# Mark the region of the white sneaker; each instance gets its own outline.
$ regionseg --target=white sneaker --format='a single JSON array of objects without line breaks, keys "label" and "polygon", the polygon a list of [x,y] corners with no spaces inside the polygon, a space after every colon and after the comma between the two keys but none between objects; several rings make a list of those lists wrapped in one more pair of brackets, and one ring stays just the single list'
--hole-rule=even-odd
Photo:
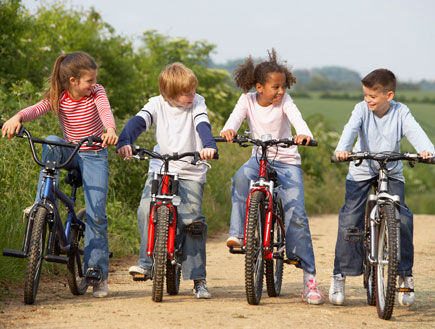
[{"label": "white sneaker", "polygon": [[146,274],[146,270],[143,267],[136,265],[129,267],[129,274],[133,276],[137,274],[141,274],[142,275]]},{"label": "white sneaker", "polygon": [[302,300],[308,304],[319,305],[324,303],[324,296],[322,292],[318,289],[318,284],[315,276],[313,275],[306,275],[308,276],[303,275],[305,276],[304,281],[304,291],[302,294]]},{"label": "white sneaker", "polygon": [[242,238],[238,238],[233,236],[231,236],[227,239],[226,243],[227,247],[241,247],[243,244],[243,240]]},{"label": "white sneaker", "polygon": [[206,284],[206,280],[205,279],[201,279],[199,280],[194,280],[194,287],[193,291],[196,298],[199,299],[209,299],[211,298],[211,294],[208,289]]},{"label": "white sneaker", "polygon": [[106,297],[109,295],[109,291],[107,283],[107,280],[103,280],[98,286],[93,287],[93,296],[97,298],[101,298]]},{"label": "white sneaker", "polygon": [[414,288],[414,277],[412,276],[399,276],[399,287],[398,300],[400,305],[403,306],[410,306],[414,303],[415,299]]},{"label": "white sneaker", "polygon": [[342,305],[344,304],[345,296],[345,278],[346,277],[341,274],[337,274],[332,276],[331,284],[329,292],[329,299],[332,304],[337,305]]}]

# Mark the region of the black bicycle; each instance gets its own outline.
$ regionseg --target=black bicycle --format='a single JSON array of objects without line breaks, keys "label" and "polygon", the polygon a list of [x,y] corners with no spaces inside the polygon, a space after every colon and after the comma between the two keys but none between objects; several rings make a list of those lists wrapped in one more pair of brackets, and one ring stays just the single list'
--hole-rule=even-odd
[{"label": "black bicycle", "polygon": [[[364,286],[367,291],[367,301],[369,305],[376,305],[378,316],[383,319],[387,320],[391,318],[394,306],[396,289],[396,283],[397,271],[400,260],[400,197],[396,195],[389,195],[388,190],[389,177],[387,163],[403,160],[408,161],[412,168],[415,162],[435,164],[435,158],[425,159],[414,153],[379,152],[381,153],[359,152],[350,154],[346,160],[337,160],[333,155],[330,162],[357,161],[356,166],[358,166],[365,160],[373,161],[379,165],[375,167],[373,162],[369,166],[379,174],[373,185],[373,193],[368,196],[365,218],[365,229],[362,234],[363,242],[363,248]],[[359,239],[361,233],[355,232],[347,234]],[[408,288],[400,288],[400,292],[410,292]]]},{"label": "black bicycle", "polygon": [[[83,144],[90,146],[99,146],[93,143],[103,143],[100,137],[92,136],[82,139],[76,144],[43,140],[32,137],[30,133],[23,125],[16,137],[27,138],[31,149],[34,161],[43,168],[43,181],[40,193],[40,201],[34,204],[27,216],[27,221],[22,250],[3,249],[3,255],[20,258],[27,258],[27,262],[24,291],[24,303],[29,304],[35,303],[40,278],[43,260],[67,265],[67,278],[69,289],[73,295],[83,295],[87,290],[89,284],[98,284],[102,278],[101,270],[95,269],[90,269],[87,274],[83,273],[84,239],[86,213],[85,209],[80,209],[77,213],[74,209],[77,189],[82,185],[81,173],[77,170],[71,170],[65,177],[65,182],[72,186],[70,197],[62,192],[56,185],[56,171],[69,165]],[[62,163],[48,160],[44,163],[39,159],[35,147],[35,143],[45,144],[57,147],[73,148],[71,155]],[[67,207],[67,217],[64,225],[57,205],[59,200]]]}]

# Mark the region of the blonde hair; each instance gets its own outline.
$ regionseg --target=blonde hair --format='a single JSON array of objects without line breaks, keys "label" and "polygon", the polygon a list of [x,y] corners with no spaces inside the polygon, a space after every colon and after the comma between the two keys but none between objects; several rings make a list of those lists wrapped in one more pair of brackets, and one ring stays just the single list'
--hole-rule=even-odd
[{"label": "blonde hair", "polygon": [[86,70],[97,70],[97,65],[91,56],[83,52],[73,52],[75,53],[61,55],[56,59],[50,79],[50,87],[45,93],[44,97],[50,104],[55,114],[57,115],[59,107],[60,94],[70,86],[70,78],[73,77],[77,79],[80,79],[82,72]]},{"label": "blonde hair", "polygon": [[193,71],[182,64],[177,62],[175,62],[166,66],[164,70],[160,73],[158,81],[159,81],[159,89],[160,93],[165,100],[173,100],[182,95],[192,92],[197,87],[198,83],[197,79]]}]

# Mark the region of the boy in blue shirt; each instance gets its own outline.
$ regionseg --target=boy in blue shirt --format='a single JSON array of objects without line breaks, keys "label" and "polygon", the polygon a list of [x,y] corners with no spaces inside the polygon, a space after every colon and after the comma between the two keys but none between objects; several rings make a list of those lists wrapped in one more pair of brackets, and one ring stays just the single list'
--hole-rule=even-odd
[{"label": "boy in blue shirt", "polygon": [[[423,158],[431,157],[435,152],[433,144],[411,114],[409,109],[406,105],[393,101],[396,85],[395,75],[391,71],[384,69],[377,69],[362,79],[364,101],[356,105],[348,122],[345,126],[334,154],[339,161],[347,159],[355,139],[358,136],[353,152],[381,152],[385,151],[400,152],[400,140],[405,136]],[[345,240],[347,228],[358,228],[363,231],[366,203],[372,184],[377,178],[376,173],[371,170],[367,161],[363,161],[361,165],[357,167],[352,161],[349,166],[349,172],[346,178],[346,188],[345,203],[340,212],[333,273],[329,294],[330,302],[336,305],[343,305],[345,297],[345,276],[357,276],[363,274],[363,263],[362,240],[356,243]],[[389,170],[389,193],[400,196],[401,211],[400,216],[400,244],[401,260],[398,270],[400,288],[409,288],[410,292],[400,292],[398,296],[400,305],[407,306],[414,304],[414,280],[412,273],[414,252],[413,247],[413,215],[406,205],[404,187],[403,166],[400,161],[396,163],[390,163]]]},{"label": "boy in blue shirt", "polygon": [[[179,63],[174,63],[167,66],[161,73],[159,77],[159,89],[161,95],[150,98],[148,102],[137,115],[130,119],[121,133],[117,145],[119,156],[129,159],[133,156],[131,147],[141,133],[150,129],[151,125],[155,125],[155,137],[158,144],[154,147],[154,151],[163,154],[179,153],[196,151],[200,152],[201,159],[212,159],[217,150],[216,144],[213,137],[204,98],[196,93],[197,79],[192,70]],[[184,161],[172,161],[169,168],[170,172],[179,174],[179,195],[182,203],[177,207],[178,217],[177,225],[181,230],[188,225],[201,223],[202,234],[193,236],[189,232],[185,235],[181,259],[182,273],[185,280],[194,280],[194,293],[196,298],[212,298],[206,284],[206,239],[207,227],[202,211],[202,200],[207,168],[206,166],[194,166]],[[141,201],[137,211],[138,225],[141,236],[140,254],[138,264],[130,267],[129,271],[131,275],[141,274],[147,279],[151,276],[152,259],[147,254],[148,225],[150,209],[152,175],[149,175],[142,193]],[[157,159],[150,159],[149,172],[159,172],[161,167],[161,161]]]}]

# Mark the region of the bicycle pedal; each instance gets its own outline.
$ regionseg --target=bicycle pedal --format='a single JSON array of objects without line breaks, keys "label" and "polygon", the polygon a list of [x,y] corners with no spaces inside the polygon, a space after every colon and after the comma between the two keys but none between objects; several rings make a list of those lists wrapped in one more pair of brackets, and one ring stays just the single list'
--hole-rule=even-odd
[{"label": "bicycle pedal", "polygon": [[296,266],[298,268],[302,268],[301,263],[299,258],[295,257],[291,258],[285,259],[283,261],[284,263]]},{"label": "bicycle pedal", "polygon": [[136,274],[132,276],[134,282],[135,281],[146,281],[152,278],[145,274]]},{"label": "bicycle pedal", "polygon": [[414,289],[408,288],[399,288],[401,287],[397,288],[397,292],[401,293],[400,292],[406,293],[404,292],[414,292]]},{"label": "bicycle pedal", "polygon": [[245,254],[245,250],[244,247],[238,247],[233,246],[229,247],[229,252],[233,254]]},{"label": "bicycle pedal", "polygon": [[93,267],[89,268],[88,269],[85,276],[86,277],[86,281],[89,286],[93,286],[95,287],[99,285],[102,282],[103,278],[102,272],[101,269],[97,268],[91,268]]}]

